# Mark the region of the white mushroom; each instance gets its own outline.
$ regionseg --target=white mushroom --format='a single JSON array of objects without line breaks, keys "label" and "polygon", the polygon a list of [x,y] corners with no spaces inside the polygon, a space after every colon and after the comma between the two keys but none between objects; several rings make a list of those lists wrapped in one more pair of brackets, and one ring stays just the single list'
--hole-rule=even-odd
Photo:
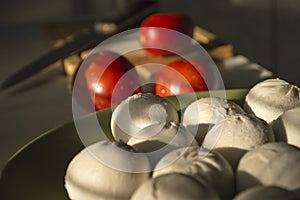
[{"label": "white mushroom", "polygon": [[298,87],[280,79],[268,79],[257,84],[252,88],[250,90],[246,96],[245,100],[244,109],[248,112],[254,114],[269,123],[274,120],[278,117],[284,112],[290,109],[295,107],[300,106],[300,90]]},{"label": "white mushroom", "polygon": [[256,149],[245,154],[240,161],[237,171],[236,176],[237,191],[239,192],[251,187],[259,185],[263,185],[268,186],[272,185],[281,187],[285,189],[291,190],[300,189],[300,149],[292,145],[284,143],[269,143],[262,146]]},{"label": "white mushroom", "polygon": [[[142,154],[136,157],[133,153],[123,149],[108,141],[102,141],[91,145],[84,149],[75,156],[70,163],[67,169],[65,177],[65,187],[69,195],[70,199],[97,200],[101,199],[110,200],[118,200],[129,199],[132,194],[139,186],[150,178],[149,169],[149,162],[146,156]],[[126,149],[130,147],[125,145]],[[139,173],[135,173],[135,171],[140,171]],[[143,167],[144,172],[141,171]],[[125,169],[122,171],[119,169]]]},{"label": "white mushroom", "polygon": [[136,135],[142,128],[155,124],[167,124],[171,122],[179,123],[179,117],[177,112],[173,105],[163,98],[149,93],[141,93],[132,96],[121,102],[115,109],[112,114],[111,123],[112,134],[117,141],[120,140],[127,142],[131,137]]},{"label": "white mushroom", "polygon": [[131,198],[131,200],[158,200],[162,199],[183,200],[218,200],[220,199],[214,189],[207,185],[205,181],[196,180],[193,177],[182,174],[173,173],[164,175],[151,179],[138,188],[135,192]]},{"label": "white mushroom", "polygon": [[209,185],[214,188],[221,198],[226,200],[231,200],[234,194],[235,189],[234,180],[234,176],[233,171],[230,165],[226,159],[220,154],[216,152],[205,152],[204,149],[202,153],[200,147],[191,147],[187,148],[183,148],[175,150],[169,153],[160,160],[157,164],[155,168],[153,173],[153,177],[157,177],[165,174],[174,173],[180,173],[185,174],[198,178],[206,180]]}]

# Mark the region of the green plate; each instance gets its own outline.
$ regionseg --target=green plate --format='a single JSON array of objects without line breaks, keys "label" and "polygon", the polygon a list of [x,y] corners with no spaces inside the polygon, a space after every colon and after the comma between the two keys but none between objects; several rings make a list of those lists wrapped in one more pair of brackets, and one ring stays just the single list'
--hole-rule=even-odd
[{"label": "green plate", "polygon": [[[0,183],[0,200],[67,200],[68,198],[67,194],[64,188],[64,177],[68,164],[75,155],[84,147],[77,133],[73,121],[43,134],[19,150],[9,161],[3,171]],[[111,109],[96,112],[101,126],[108,136],[111,137],[110,126]],[[233,100],[241,105],[248,90],[245,89],[226,90],[226,96],[228,100]],[[192,98],[190,94],[180,96],[184,99],[185,106],[192,102]],[[179,110],[179,105],[175,97],[168,97],[168,100]],[[197,92],[197,98],[205,97],[211,94],[207,92]],[[81,120],[89,120],[90,116],[86,116]],[[213,95],[221,94],[220,92],[216,91]]]}]

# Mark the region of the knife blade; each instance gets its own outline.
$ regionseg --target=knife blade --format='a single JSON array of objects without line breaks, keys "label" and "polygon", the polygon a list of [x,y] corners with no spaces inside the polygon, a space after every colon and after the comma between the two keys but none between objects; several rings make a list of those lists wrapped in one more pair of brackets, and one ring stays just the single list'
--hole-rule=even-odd
[{"label": "knife blade", "polygon": [[[40,72],[44,69],[51,65],[59,60],[64,59],[71,55],[77,54],[87,49],[93,48],[102,41],[115,34],[124,30],[136,27],[146,16],[153,13],[156,7],[156,2],[150,1],[152,2],[143,2],[134,8],[127,16],[123,16],[111,22],[103,20],[103,21],[97,23],[92,27],[84,31],[73,40],[60,47],[49,52],[45,54],[39,58],[25,66],[21,69],[12,75],[2,83],[0,89],[5,89],[17,84],[30,77]],[[114,27],[111,29],[106,30],[105,27]],[[99,30],[99,25],[103,28]],[[104,25],[111,25],[109,26],[102,26]]]}]

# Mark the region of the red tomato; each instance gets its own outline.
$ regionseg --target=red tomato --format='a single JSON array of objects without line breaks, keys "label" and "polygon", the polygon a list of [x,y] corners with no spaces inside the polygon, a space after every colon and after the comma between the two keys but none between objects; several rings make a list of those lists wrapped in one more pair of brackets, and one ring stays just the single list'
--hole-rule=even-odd
[{"label": "red tomato", "polygon": [[[165,50],[167,49],[171,49],[174,51],[180,51],[185,49],[188,44],[178,33],[171,32],[170,29],[185,34],[190,37],[194,36],[193,35],[194,25],[191,19],[184,15],[176,13],[167,13],[163,14],[155,14],[150,16],[143,21],[141,25],[140,36],[140,42],[143,47],[150,53],[154,55],[160,56],[164,56],[169,55],[174,53]],[[165,28],[168,30],[162,29],[158,28]]]},{"label": "red tomato", "polygon": [[187,93],[199,91],[208,90],[207,86],[203,77],[207,76],[206,70],[205,70],[204,66],[197,62],[193,61],[189,62],[184,60],[178,60],[170,63],[165,67],[157,74],[154,88],[154,92],[156,95],[163,96],[177,95]]},{"label": "red tomato", "polygon": [[93,54],[88,57],[83,64],[85,68],[85,74],[86,86],[94,103],[97,110],[107,108],[118,104],[129,96],[135,93],[141,92],[140,83],[139,78],[132,64],[128,60],[121,56],[115,53],[106,51],[102,51]]}]

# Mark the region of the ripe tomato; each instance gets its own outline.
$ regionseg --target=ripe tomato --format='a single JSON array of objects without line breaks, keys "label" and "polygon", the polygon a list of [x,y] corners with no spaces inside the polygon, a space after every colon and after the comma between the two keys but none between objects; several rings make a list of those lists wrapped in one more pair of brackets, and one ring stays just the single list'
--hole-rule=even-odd
[{"label": "ripe tomato", "polygon": [[[166,49],[172,50],[177,52],[185,49],[189,44],[174,30],[184,34],[190,37],[193,37],[194,24],[191,19],[184,15],[176,13],[166,13],[164,14],[155,14],[148,17],[141,23],[140,37],[139,39],[141,44],[145,49],[145,50],[151,54],[159,56],[164,56],[174,54]],[[170,29],[173,30],[175,31],[170,31]]]},{"label": "ripe tomato", "polygon": [[85,80],[86,86],[89,92],[93,102],[97,110],[107,108],[119,104],[123,100],[129,96],[135,93],[141,92],[140,82],[137,73],[134,68],[134,67],[128,60],[121,56],[115,53],[107,51],[101,51],[103,52],[98,52],[91,55],[86,59],[82,65],[85,67]]},{"label": "ripe tomato", "polygon": [[195,61],[178,60],[170,63],[165,67],[157,74],[155,83],[154,88],[154,92],[156,95],[163,96],[177,95],[187,93],[199,91],[208,90],[207,86],[203,77],[207,76],[207,73],[203,65]]}]

